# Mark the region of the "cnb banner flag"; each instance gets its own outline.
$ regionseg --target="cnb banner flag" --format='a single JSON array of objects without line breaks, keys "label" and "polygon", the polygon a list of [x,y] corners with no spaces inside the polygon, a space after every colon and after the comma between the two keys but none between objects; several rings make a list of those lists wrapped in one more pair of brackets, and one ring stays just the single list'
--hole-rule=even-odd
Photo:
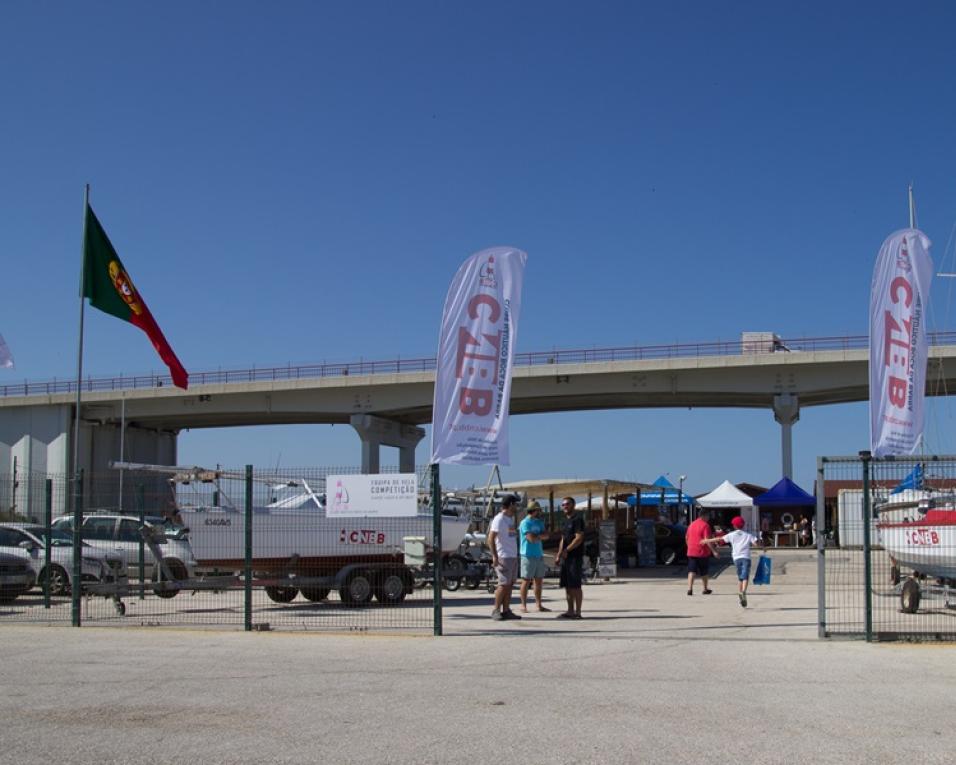
[{"label": "cnb banner flag", "polygon": [[465,261],[452,282],[446,297],[439,341],[433,406],[432,463],[509,465],[508,415],[513,362],[518,326],[523,275],[528,254],[515,248],[497,247],[478,252]]},{"label": "cnb banner flag", "polygon": [[934,266],[928,252],[932,243],[921,231],[911,228],[895,232],[884,241],[878,256],[873,276],[870,300],[870,342],[869,367],[871,452],[875,456],[913,454],[919,446],[923,432],[927,358],[926,311]]},{"label": "cnb banner flag", "polygon": [[188,374],[176,356],[153,317],[142,296],[137,290],[91,207],[87,204],[84,249],[83,286],[82,296],[88,298],[91,306],[137,326],[146,333],[159,355],[168,367],[174,384],[183,389],[188,388]]},{"label": "cnb banner flag", "polygon": [[14,368],[14,361],[11,353],[2,335],[0,335],[0,368]]}]

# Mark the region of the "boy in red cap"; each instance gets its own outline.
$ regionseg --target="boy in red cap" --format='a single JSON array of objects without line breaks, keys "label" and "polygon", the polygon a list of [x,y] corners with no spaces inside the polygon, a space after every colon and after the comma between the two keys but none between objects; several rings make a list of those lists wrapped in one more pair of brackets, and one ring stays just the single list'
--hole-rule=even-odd
[{"label": "boy in red cap", "polygon": [[745,521],[743,517],[737,516],[730,521],[735,530],[722,536],[702,540],[700,544],[721,543],[730,545],[732,549],[732,556],[738,576],[738,597],[742,607],[747,608],[747,591],[749,583],[751,563],[750,555],[752,545],[756,543],[762,546],[763,542],[756,536],[745,530]]}]

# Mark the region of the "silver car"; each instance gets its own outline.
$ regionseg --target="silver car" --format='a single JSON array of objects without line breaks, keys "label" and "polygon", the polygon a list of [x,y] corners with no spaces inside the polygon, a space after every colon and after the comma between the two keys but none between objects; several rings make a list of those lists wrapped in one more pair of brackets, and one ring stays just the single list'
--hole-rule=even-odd
[{"label": "silver car", "polygon": [[[44,526],[30,523],[1,523],[0,528],[0,552],[12,554],[27,562],[35,574],[37,584],[42,586],[48,583],[50,595],[62,595],[71,591],[73,585],[74,555],[73,539],[71,535],[55,529],[50,534],[50,566],[46,564],[47,533]],[[84,544],[81,549],[81,581],[101,583],[119,582],[126,579],[126,568],[120,556],[111,555]]]},{"label": "silver car", "polygon": [[[83,542],[93,547],[119,557],[123,560],[131,577],[139,578],[140,550],[143,554],[144,575],[156,581],[167,578],[161,574],[156,559],[148,545],[142,544],[141,526],[163,529],[163,533],[154,536],[169,571],[175,580],[183,580],[194,576],[197,565],[184,528],[166,523],[162,517],[148,516],[143,520],[136,516],[96,511],[84,515],[81,533]],[[73,516],[62,516],[53,520],[53,528],[72,535]],[[179,590],[156,588],[156,594],[162,597],[174,597]]]},{"label": "silver car", "polygon": [[17,597],[29,591],[35,584],[36,576],[28,562],[19,556],[7,553],[0,553],[0,604],[12,603]]}]

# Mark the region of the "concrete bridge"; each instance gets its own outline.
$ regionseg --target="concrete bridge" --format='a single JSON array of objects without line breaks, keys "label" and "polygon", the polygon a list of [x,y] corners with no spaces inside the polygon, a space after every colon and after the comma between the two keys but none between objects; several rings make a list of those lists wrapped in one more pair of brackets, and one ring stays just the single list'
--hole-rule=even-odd
[{"label": "concrete bridge", "polygon": [[[361,438],[363,471],[377,472],[381,445],[398,447],[401,470],[414,470],[415,447],[424,435],[421,425],[430,422],[434,380],[434,358],[193,373],[188,392],[172,387],[168,377],[93,378],[82,381],[81,466],[87,471],[102,471],[119,452],[120,430],[125,422],[125,452],[132,461],[175,464],[177,434],[181,429],[276,424],[351,423]],[[782,474],[792,476],[791,426],[799,419],[800,408],[866,400],[868,396],[868,357],[866,336],[752,342],[739,342],[542,352],[517,355],[510,410],[512,415],[575,410],[680,407],[725,407],[764,408],[780,423]],[[72,464],[72,425],[76,402],[75,381],[46,381],[0,386],[0,472],[8,472],[15,457],[20,471],[69,474]],[[945,395],[956,388],[956,333],[932,335],[927,379],[928,395]]]}]

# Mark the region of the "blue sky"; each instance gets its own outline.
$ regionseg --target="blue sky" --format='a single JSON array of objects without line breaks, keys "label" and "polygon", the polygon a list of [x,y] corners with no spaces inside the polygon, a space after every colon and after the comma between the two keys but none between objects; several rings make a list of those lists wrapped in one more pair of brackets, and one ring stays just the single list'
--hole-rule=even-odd
[{"label": "blue sky", "polygon": [[[102,3],[7,2],[0,5],[0,167],[0,228],[5,284],[0,326],[18,365],[4,380],[75,377],[83,185],[91,183],[93,206],[178,355],[190,371],[331,361],[434,356],[444,292],[460,263],[473,251],[505,243],[529,252],[517,351],[734,340],[744,331],[774,331],[784,337],[865,335],[871,270],[882,239],[907,223],[906,186],[915,183],[919,225],[934,242],[936,267],[953,271],[951,238],[956,217],[955,6],[951,3],[554,3],[411,3]],[[685,474],[690,492],[706,492],[725,478],[771,485],[780,477],[780,432],[769,410],[614,410],[512,418],[512,480],[563,475],[653,480],[660,473]],[[294,466],[358,464],[359,441],[348,426],[189,431],[180,437],[181,462]],[[803,409],[794,430],[795,479],[811,490],[817,454],[854,454],[869,443],[866,404]],[[161,363],[141,332],[97,311],[87,311],[84,370],[93,375],[160,371]],[[951,404],[943,399],[930,404],[929,450],[953,453]],[[950,283],[935,280],[929,329],[951,330]],[[487,468],[455,468],[443,473],[450,484],[485,483]]]}]

